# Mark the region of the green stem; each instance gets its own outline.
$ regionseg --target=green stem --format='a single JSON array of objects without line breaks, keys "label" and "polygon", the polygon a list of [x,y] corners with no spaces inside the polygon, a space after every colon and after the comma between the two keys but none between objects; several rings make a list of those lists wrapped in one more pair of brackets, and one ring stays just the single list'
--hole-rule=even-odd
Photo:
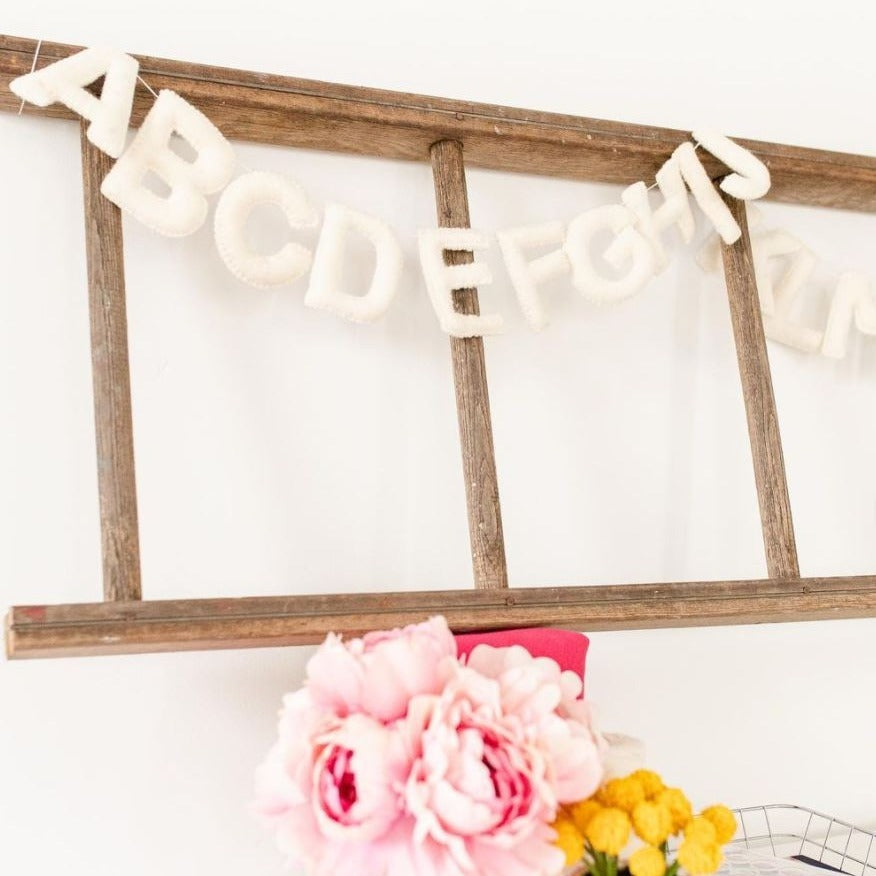
[{"label": "green stem", "polygon": [[590,861],[588,862],[585,855],[585,863],[591,876],[618,876],[618,857],[602,852],[597,852],[588,841],[585,844],[586,854],[590,856]]}]

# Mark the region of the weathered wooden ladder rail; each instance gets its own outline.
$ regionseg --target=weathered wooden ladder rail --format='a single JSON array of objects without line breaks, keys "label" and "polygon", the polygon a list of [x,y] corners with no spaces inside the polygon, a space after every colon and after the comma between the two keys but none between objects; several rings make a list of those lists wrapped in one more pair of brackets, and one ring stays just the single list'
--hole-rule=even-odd
[{"label": "weathered wooden ladder rail", "polygon": [[[482,338],[450,339],[476,589],[426,592],[142,601],[126,320],[122,227],[118,209],[100,195],[99,186],[111,163],[83,137],[82,157],[105,602],[76,605],[14,606],[7,616],[7,654],[14,658],[267,646],[316,643],[330,630],[350,635],[443,613],[457,631],[531,625],[557,625],[597,630],[771,622],[876,616],[876,576],[800,579],[777,417],[743,204],[726,200],[745,233],[722,253],[749,431],[769,578],[762,580],[508,589],[507,574]],[[171,88],[203,110],[228,138],[432,163],[439,225],[458,228],[470,224],[464,165],[614,183],[650,180],[677,145],[689,137],[684,132],[261,74],[141,57],[141,71],[153,88]],[[773,200],[876,212],[876,158],[741,140],[771,168]],[[18,112],[19,101],[7,88],[12,79],[30,70],[37,41],[0,35],[0,109]],[[72,54],[80,47],[43,42],[38,67]],[[455,307],[460,312],[477,313],[477,290],[455,292]],[[145,89],[138,89],[132,124],[139,125],[153,99]],[[26,113],[74,119],[62,106],[28,107]],[[717,160],[704,156],[714,179],[726,171]],[[445,253],[448,264],[471,260],[470,253]]]}]

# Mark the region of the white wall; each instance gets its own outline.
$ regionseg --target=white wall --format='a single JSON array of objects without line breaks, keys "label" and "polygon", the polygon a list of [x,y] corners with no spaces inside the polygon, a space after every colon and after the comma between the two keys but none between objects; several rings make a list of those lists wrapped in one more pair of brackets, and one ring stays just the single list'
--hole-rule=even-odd
[{"label": "white wall", "polygon": [[[355,327],[301,306],[302,286],[271,294],[245,288],[225,273],[206,230],[182,242],[162,239],[126,222],[132,372],[145,591],[148,598],[469,586],[470,571],[447,342],[431,314],[414,259],[414,230],[434,222],[430,170],[421,166],[240,145],[244,163],[297,175],[320,204],[332,198],[381,214],[400,229],[409,258],[403,300],[375,327]],[[122,10],[117,3],[47,1],[2,6],[0,31],[238,67],[685,128],[707,121],[733,135],[874,153],[873,4],[834,1],[807,12],[798,2],[707,4],[698,0],[596,4],[548,2],[338,3],[238,4],[201,13],[176,1]],[[617,308],[587,306],[564,281],[553,286],[554,324],[540,336],[527,331],[515,308],[501,263],[491,254],[498,282],[482,298],[506,314],[510,331],[487,346],[510,573],[514,585],[651,581],[761,576],[764,568],[743,410],[722,285],[693,265],[694,249],[675,246],[671,268],[641,296]],[[84,876],[281,873],[281,859],[247,812],[252,770],[271,740],[279,695],[298,684],[309,649],[0,663],[0,840],[4,872]],[[588,685],[609,725],[647,738],[653,763],[704,803],[800,802],[876,828],[873,740],[876,622],[861,621],[594,635]],[[101,593],[77,126],[5,114],[0,119],[0,259],[4,272],[0,349],[0,603],[89,601]],[[876,571],[876,342],[858,337],[848,359],[837,364],[770,347],[803,574],[856,574]],[[573,213],[618,198],[619,188],[474,171],[469,178],[472,220],[487,229]],[[808,241],[822,259],[810,310],[823,316],[826,290],[841,269],[860,269],[876,278],[873,216],[766,204],[764,214]]]}]

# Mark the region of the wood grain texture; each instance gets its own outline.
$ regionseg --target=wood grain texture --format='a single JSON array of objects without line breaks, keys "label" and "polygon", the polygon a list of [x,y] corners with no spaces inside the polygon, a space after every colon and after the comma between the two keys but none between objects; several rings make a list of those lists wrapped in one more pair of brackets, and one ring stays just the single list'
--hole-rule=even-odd
[{"label": "wood grain texture", "polygon": [[15,607],[7,614],[7,653],[10,658],[78,656],[316,644],[331,631],[347,636],[414,623],[442,613],[456,632],[535,626],[554,626],[585,631],[688,627],[870,617],[876,615],[876,576],[861,577],[617,585],[571,587],[245,598]]},{"label": "wood grain texture", "polygon": [[105,600],[137,600],[141,598],[139,544],[127,330],[122,223],[120,210],[100,194],[100,184],[114,162],[88,141],[85,134],[87,123],[83,123],[81,130],[82,160],[91,337],[92,366],[104,593]]},{"label": "wood grain texture", "polygon": [[[203,111],[231,139],[409,160],[428,161],[431,144],[445,138],[465,142],[467,166],[624,184],[651,179],[676,146],[690,138],[684,131],[299,79],[140,56],[141,73],[154,89],[172,88]],[[876,212],[876,157],[856,155],[741,139],[737,140],[768,164],[772,177],[771,200]],[[11,79],[30,71],[37,40],[0,35],[0,110],[18,112],[19,100],[7,88]],[[82,48],[44,41],[37,66],[41,68]],[[139,125],[154,98],[140,85],[135,102],[132,124]],[[73,119],[71,111],[58,105],[43,109],[28,105],[24,113]],[[713,178],[727,172],[721,163],[704,152],[701,156]]]},{"label": "wood grain texture", "polygon": [[768,574],[772,578],[795,578],[799,576],[798,559],[777,414],[753,261],[745,203],[723,194],[724,200],[742,231],[742,236],[735,244],[722,246],[724,269],[747,420],[760,511]]},{"label": "wood grain texture", "polygon": [[[491,420],[483,337],[459,338],[451,337],[450,342],[465,485],[475,586],[480,589],[507,588],[508,581]],[[439,227],[469,228],[470,222],[462,145],[457,141],[442,140],[434,144],[431,150]],[[477,289],[454,290],[454,310],[466,314],[480,314]],[[473,262],[472,252],[445,251],[444,258],[448,266]]]}]

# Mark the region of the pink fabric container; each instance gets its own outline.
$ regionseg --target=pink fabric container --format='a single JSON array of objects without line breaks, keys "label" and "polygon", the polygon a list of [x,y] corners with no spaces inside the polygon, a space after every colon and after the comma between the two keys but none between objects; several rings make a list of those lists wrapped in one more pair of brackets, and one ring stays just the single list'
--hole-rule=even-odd
[{"label": "pink fabric container", "polygon": [[535,657],[547,657],[556,661],[562,670],[574,671],[584,680],[587,651],[589,647],[589,639],[585,635],[576,632],[545,628],[528,628],[485,633],[461,634],[455,636],[459,657],[467,656],[478,644],[484,644],[499,648],[521,645]]}]

